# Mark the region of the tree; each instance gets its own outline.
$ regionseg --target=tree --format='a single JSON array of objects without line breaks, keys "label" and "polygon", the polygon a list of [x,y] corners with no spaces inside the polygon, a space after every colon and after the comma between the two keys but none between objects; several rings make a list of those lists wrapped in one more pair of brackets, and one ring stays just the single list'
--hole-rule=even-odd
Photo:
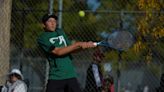
[{"label": "tree", "polygon": [[5,83],[5,79],[4,77],[8,72],[9,68],[10,52],[10,27],[11,11],[11,5],[12,1],[10,0],[0,0],[0,18],[1,16],[0,21],[1,21],[0,26],[1,26],[0,29],[0,40],[1,38],[0,43],[0,69],[1,67],[0,72],[1,76],[0,77],[0,85],[4,84]]},{"label": "tree", "polygon": [[138,35],[137,39],[138,41],[136,45],[137,46],[139,46],[136,49],[137,53],[139,51],[144,51],[143,53],[145,56],[145,60],[148,64],[153,58],[153,56],[157,55],[158,57],[161,56],[161,60],[160,60],[162,63],[162,58],[164,58],[163,56],[164,50],[160,47],[163,46],[162,40],[164,36],[164,30],[163,26],[164,24],[164,20],[163,22],[164,17],[161,11],[162,11],[163,5],[162,7],[163,2],[162,4],[163,1],[155,0],[149,0],[151,1],[143,0],[139,0],[138,2],[138,6],[141,11],[145,11],[145,12],[142,17],[141,15],[138,19]]}]

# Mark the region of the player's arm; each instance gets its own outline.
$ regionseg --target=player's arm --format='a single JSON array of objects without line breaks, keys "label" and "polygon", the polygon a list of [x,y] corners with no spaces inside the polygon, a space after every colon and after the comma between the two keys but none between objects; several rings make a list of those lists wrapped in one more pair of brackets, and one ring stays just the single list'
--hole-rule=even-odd
[{"label": "player's arm", "polygon": [[61,56],[75,51],[80,49],[91,48],[96,46],[92,43],[94,42],[77,42],[69,46],[65,47],[60,47],[62,48],[56,47],[52,50],[52,53],[58,56]]}]

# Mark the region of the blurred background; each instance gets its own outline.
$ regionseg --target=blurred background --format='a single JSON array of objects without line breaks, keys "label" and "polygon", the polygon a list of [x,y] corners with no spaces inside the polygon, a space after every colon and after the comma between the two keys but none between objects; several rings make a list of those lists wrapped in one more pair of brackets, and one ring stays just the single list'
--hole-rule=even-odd
[{"label": "blurred background", "polygon": [[[5,75],[13,68],[19,68],[22,72],[25,78],[26,83],[28,84],[29,92],[44,92],[45,87],[48,73],[48,63],[42,51],[37,45],[36,40],[40,33],[44,31],[41,24],[41,19],[44,14],[49,12],[58,15],[59,19],[59,27],[63,28],[63,29],[72,41],[99,41],[105,38],[105,34],[113,32],[117,30],[122,30],[129,31],[135,38],[135,42],[132,47],[127,50],[128,51],[119,52],[111,48],[107,48],[103,47],[102,50],[105,55],[104,65],[108,64],[107,69],[109,70],[104,70],[104,74],[108,73],[114,78],[115,92],[126,92],[127,89],[131,92],[137,92],[137,88],[143,90],[146,86],[150,90],[147,92],[154,92],[163,85],[164,85],[161,81],[161,76],[164,72],[164,0],[48,0],[0,0],[0,44],[0,85],[3,85],[5,81]],[[94,49],[88,49],[75,54],[73,54],[74,62],[78,74],[78,78],[81,88],[83,89],[85,85],[86,73],[88,67],[92,60],[92,54],[94,51]],[[81,9],[85,12],[85,16],[82,17],[78,14]]]}]

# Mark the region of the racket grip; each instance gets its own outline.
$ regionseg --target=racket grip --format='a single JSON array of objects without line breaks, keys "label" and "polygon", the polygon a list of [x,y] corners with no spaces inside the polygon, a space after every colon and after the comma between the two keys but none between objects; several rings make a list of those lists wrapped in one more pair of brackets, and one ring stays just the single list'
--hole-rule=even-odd
[{"label": "racket grip", "polygon": [[96,42],[92,43],[96,46],[99,44]]}]

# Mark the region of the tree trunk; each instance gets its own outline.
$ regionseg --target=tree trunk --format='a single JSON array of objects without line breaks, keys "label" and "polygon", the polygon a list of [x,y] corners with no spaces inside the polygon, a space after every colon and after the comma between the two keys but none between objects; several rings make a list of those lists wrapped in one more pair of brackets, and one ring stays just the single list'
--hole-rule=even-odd
[{"label": "tree trunk", "polygon": [[5,83],[6,79],[5,79],[9,69],[10,51],[10,30],[11,16],[11,12],[12,0],[0,0],[0,85],[3,85]]}]

